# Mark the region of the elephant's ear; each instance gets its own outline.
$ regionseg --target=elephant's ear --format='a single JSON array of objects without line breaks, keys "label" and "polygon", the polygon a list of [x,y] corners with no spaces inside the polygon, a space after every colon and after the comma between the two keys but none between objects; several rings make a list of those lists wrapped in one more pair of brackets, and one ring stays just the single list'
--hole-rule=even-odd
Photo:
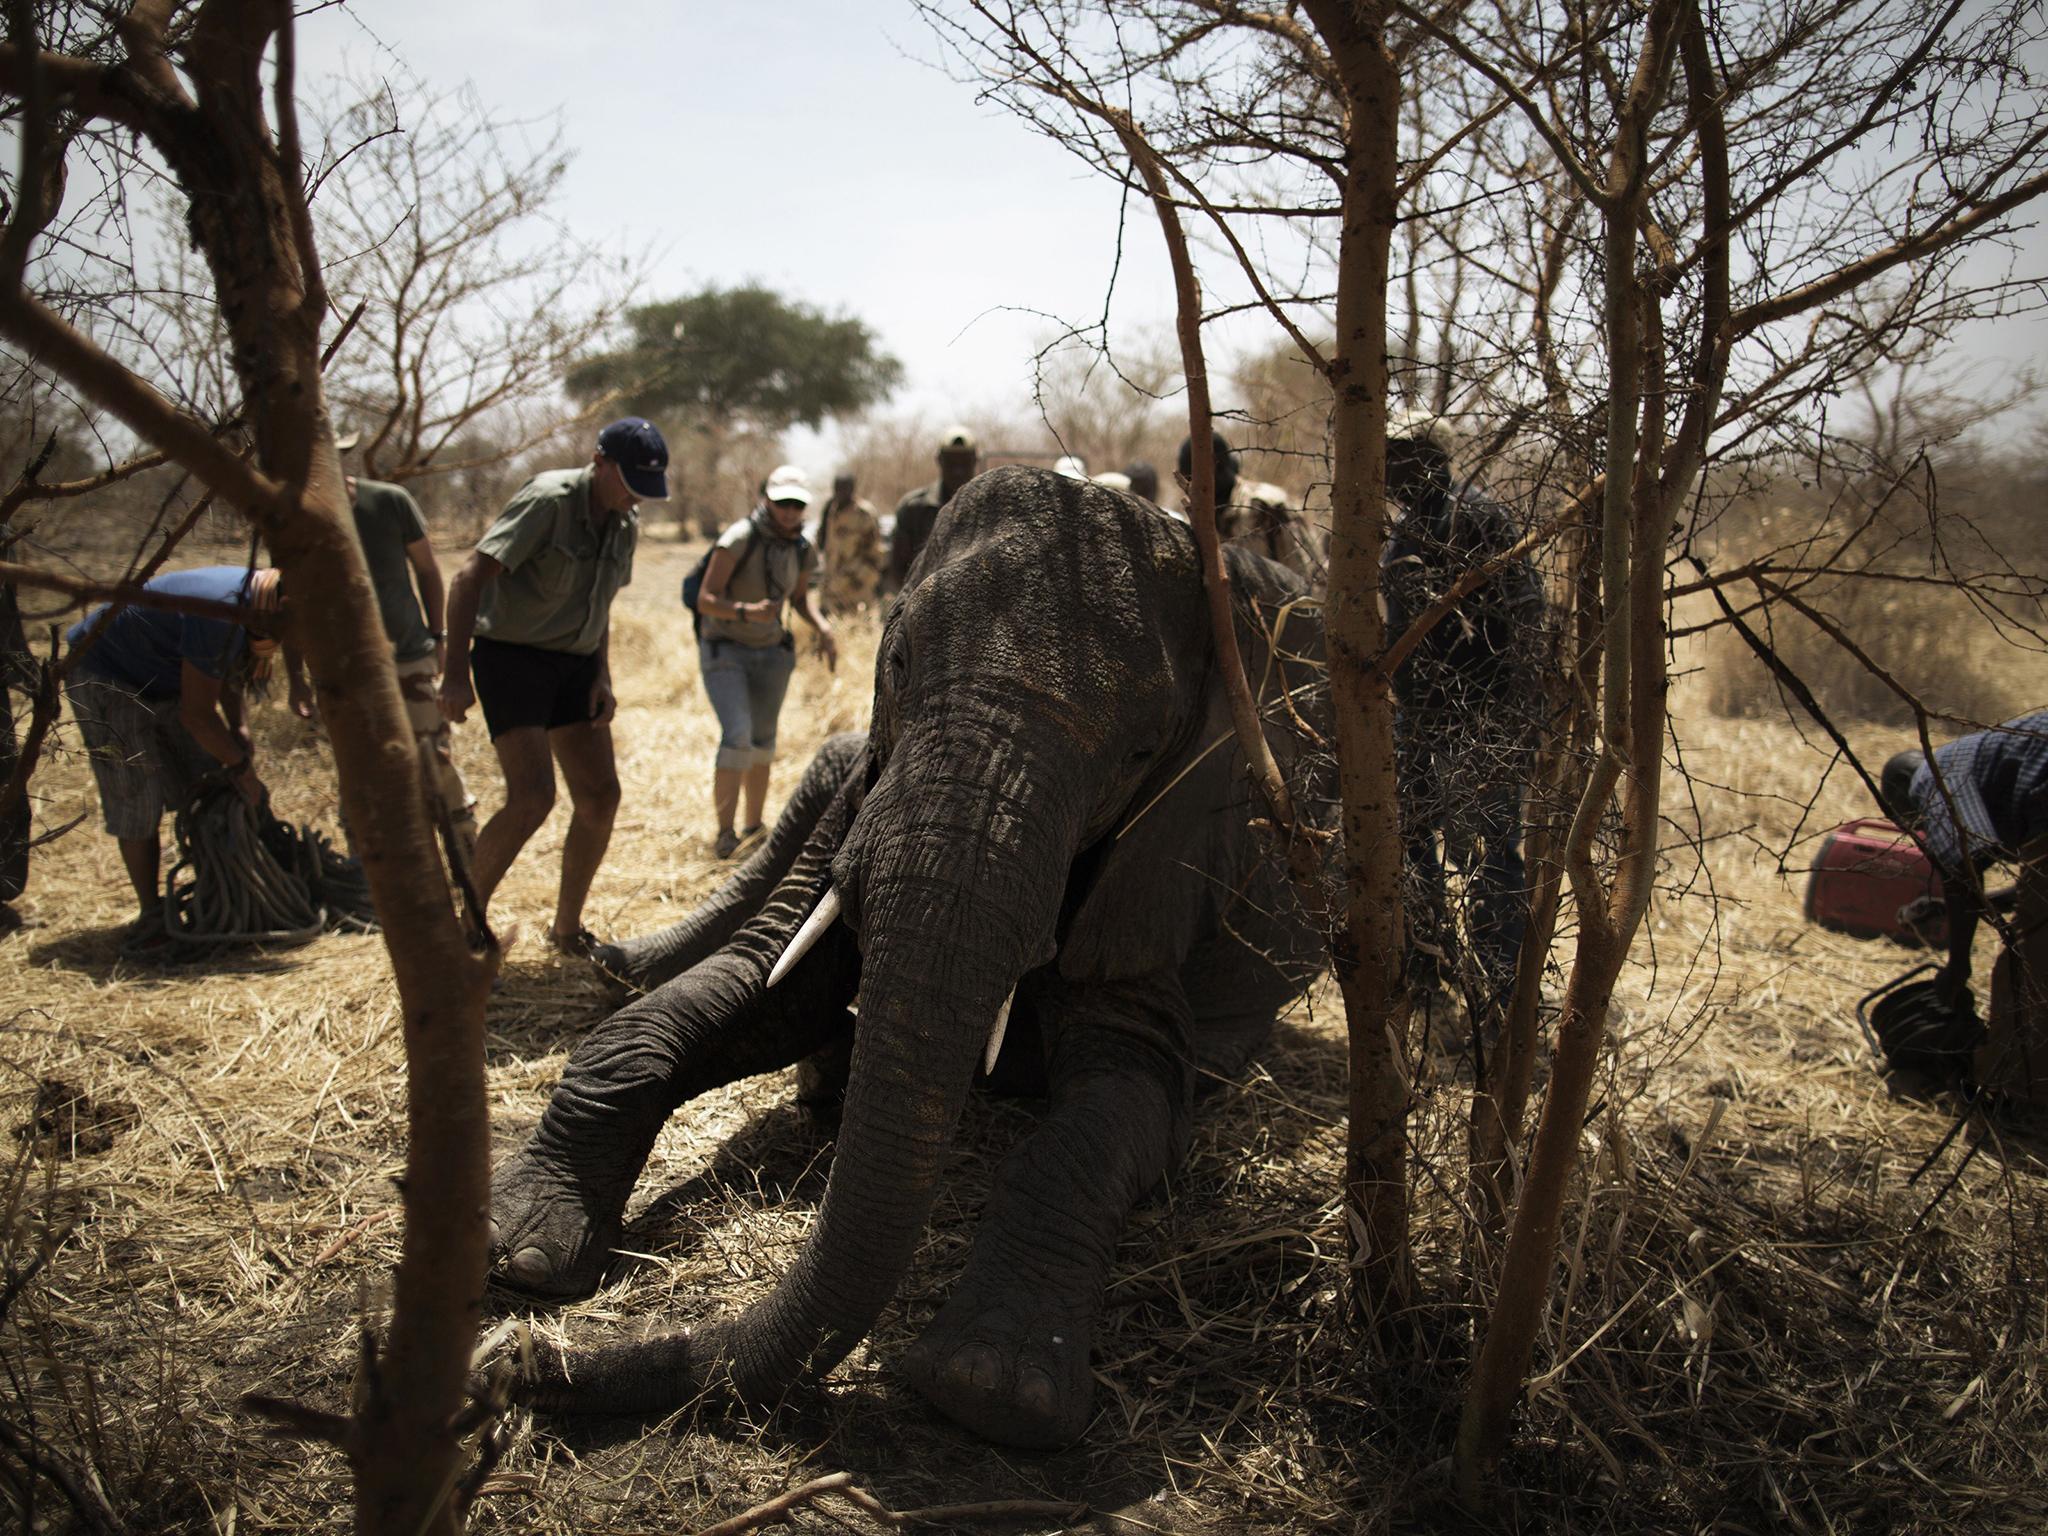
[{"label": "elephant's ear", "polygon": [[[1181,965],[1197,935],[1215,932],[1234,895],[1243,890],[1254,863],[1268,851],[1270,834],[1250,824],[1265,813],[1236,740],[1229,707],[1215,668],[1213,643],[1205,629],[1189,637],[1183,654],[1202,657],[1203,674],[1193,692],[1193,719],[1176,747],[1147,778],[1116,831],[1088,854],[1078,874],[1086,883],[1062,935],[1058,969],[1069,980],[1108,980]],[[1288,711],[1278,701],[1282,688],[1293,689],[1299,715],[1323,735],[1322,629],[1318,609],[1289,571],[1235,549],[1226,549],[1238,614],[1238,642],[1252,686],[1260,689],[1269,745],[1293,784],[1310,784],[1314,744],[1284,724]]]}]

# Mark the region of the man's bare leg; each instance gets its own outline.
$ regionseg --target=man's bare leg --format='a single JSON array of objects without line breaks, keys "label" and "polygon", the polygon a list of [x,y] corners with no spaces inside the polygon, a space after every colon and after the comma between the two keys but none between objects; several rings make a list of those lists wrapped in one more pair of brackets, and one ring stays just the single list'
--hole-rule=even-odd
[{"label": "man's bare leg", "polygon": [[157,835],[146,838],[118,838],[117,842],[124,867],[138,900],[138,921],[159,917],[162,909],[162,894],[159,882],[160,864],[160,844]]},{"label": "man's bare leg", "polygon": [[555,794],[554,769],[549,754],[548,731],[534,725],[507,731],[493,741],[505,781],[507,798],[504,806],[485,823],[477,838],[472,877],[480,901],[487,907],[495,890],[521,850],[551,813]]},{"label": "man's bare leg", "polygon": [[611,732],[608,725],[580,724],[550,731],[549,739],[571,799],[572,817],[565,843],[553,932],[556,941],[572,940],[582,930],[582,912],[588,890],[606,852],[620,798]]}]

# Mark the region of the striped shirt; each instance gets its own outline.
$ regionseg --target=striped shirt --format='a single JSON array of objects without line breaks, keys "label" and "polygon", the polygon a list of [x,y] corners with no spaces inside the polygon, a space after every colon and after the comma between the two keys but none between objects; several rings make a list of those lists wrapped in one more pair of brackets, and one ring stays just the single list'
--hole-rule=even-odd
[{"label": "striped shirt", "polygon": [[2032,713],[1938,747],[1913,778],[1909,792],[1921,812],[1927,853],[1945,872],[1960,873],[1967,866],[1980,871],[1995,862],[2014,859],[2026,844],[2048,833],[2048,709]]}]

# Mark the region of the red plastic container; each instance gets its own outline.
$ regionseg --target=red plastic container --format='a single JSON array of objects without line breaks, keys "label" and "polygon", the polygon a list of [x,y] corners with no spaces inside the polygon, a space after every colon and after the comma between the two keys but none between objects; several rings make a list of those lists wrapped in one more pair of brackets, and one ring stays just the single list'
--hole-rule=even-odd
[{"label": "red plastic container", "polygon": [[1946,920],[1938,914],[1912,927],[1900,921],[1899,910],[1919,897],[1942,897],[1940,877],[1917,840],[1888,820],[1870,818],[1850,821],[1831,831],[1822,841],[1809,876],[1804,905],[1806,918],[1823,927],[1863,939],[1884,938],[1909,947],[1939,946],[1946,943]]}]

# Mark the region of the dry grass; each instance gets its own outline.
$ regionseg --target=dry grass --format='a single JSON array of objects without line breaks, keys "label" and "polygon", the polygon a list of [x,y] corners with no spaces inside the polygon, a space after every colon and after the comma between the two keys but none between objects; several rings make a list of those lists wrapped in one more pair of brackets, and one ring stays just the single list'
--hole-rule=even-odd
[{"label": "dry grass", "polygon": [[[1953,1125],[1948,1102],[1895,1095],[1867,1061],[1852,1003],[1911,958],[1807,929],[1779,864],[1826,762],[1783,724],[1686,718],[1679,736],[1696,775],[1710,881],[1677,854],[1626,986],[1623,1040],[1587,1135],[1588,1167],[1501,1512],[1502,1528],[1640,1531],[2024,1531],[2048,1520],[2048,1417],[2043,1395],[2044,1178],[2038,1143],[2003,1127],[1929,1213],[1973,1131],[1911,1178]],[[234,1402],[251,1389],[343,1404],[357,1328],[397,1254],[403,1087],[394,1003],[377,940],[342,937],[204,972],[129,971],[113,952],[127,900],[112,844],[89,826],[41,852],[24,907],[35,926],[0,945],[7,998],[0,1122],[16,1159],[3,1256],[19,1268],[51,1230],[62,1236],[0,1329],[0,1408],[92,1474],[134,1531],[342,1531],[349,1520],[345,1468],[329,1454],[263,1440]],[[1028,1121],[1029,1105],[978,1102],[964,1123],[954,1176],[899,1302],[824,1390],[757,1425],[718,1415],[663,1426],[524,1425],[478,1508],[483,1531],[692,1531],[826,1471],[844,1470],[894,1508],[1026,1496],[1086,1500],[1101,1531],[1409,1530],[1453,1523],[1441,1490],[1473,1316],[1462,1276],[1456,1065],[1418,1064],[1418,1234],[1423,1298],[1398,1359],[1369,1358],[1343,1322],[1342,1022],[1320,994],[1281,1027],[1259,1070],[1210,1096],[1184,1176],[1139,1214],[1123,1245],[1098,1350],[1099,1416],[1081,1446],[1054,1457],[1021,1456],[970,1441],[921,1406],[889,1367],[959,1271],[994,1162]],[[777,1076],[711,1095],[668,1126],[640,1189],[623,1270],[598,1297],[535,1324],[589,1333],[658,1310],[685,1316],[760,1294],[803,1240],[822,1192],[830,1142]],[[651,544],[620,607],[616,645],[625,808],[590,910],[595,928],[633,933],[665,922],[718,878],[708,848],[712,730],[674,594],[690,550]],[[489,1011],[489,1069],[501,1151],[532,1124],[567,1051],[607,1004],[584,970],[543,957],[529,938]],[[784,720],[785,781],[825,735],[865,719],[873,634],[854,634],[838,679],[805,662]],[[102,1107],[134,1105],[103,1152],[16,1140],[46,1079],[61,1079]],[[278,799],[293,818],[325,817],[327,758],[272,711],[266,727]],[[512,871],[497,914],[536,932],[550,917],[560,812]],[[64,759],[41,781],[55,822],[89,802],[82,766]],[[480,730],[460,733],[461,765],[489,804],[497,781]],[[799,1530],[880,1528],[830,1504],[793,1515]],[[1806,821],[1818,829],[1852,808],[1851,787],[1832,779]],[[36,1529],[67,1528],[46,1488]]]}]

